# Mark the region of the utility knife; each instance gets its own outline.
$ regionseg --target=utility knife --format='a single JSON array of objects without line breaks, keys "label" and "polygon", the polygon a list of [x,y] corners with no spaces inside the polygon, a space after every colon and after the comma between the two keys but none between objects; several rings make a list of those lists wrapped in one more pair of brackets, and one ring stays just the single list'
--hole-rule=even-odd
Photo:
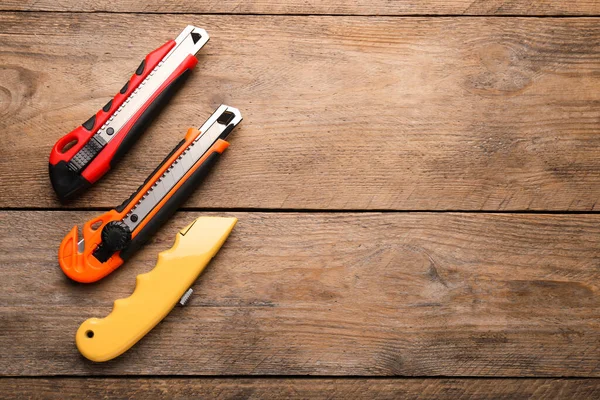
[{"label": "utility knife", "polygon": [[135,290],[130,297],[115,301],[112,312],[104,319],[92,318],[82,323],[76,334],[76,344],[81,354],[90,360],[97,362],[108,361],[122,354],[134,345],[166,316],[178,303],[185,305],[192,293],[191,286],[224,243],[236,223],[237,218],[209,217],[200,217],[178,233],[172,248],[159,254],[157,264],[150,272],[137,276]]},{"label": "utility knife", "polygon": [[63,272],[70,278],[78,282],[89,283],[101,279],[120,266],[138,250],[176,210],[204,178],[220,156],[230,144],[225,140],[230,133],[242,120],[241,113],[236,108],[221,105],[199,129],[190,128],[183,139],[159,165],[140,187],[126,200],[119,206],[85,223],[82,228],[83,238],[79,238],[77,225],[72,229],[62,241],[58,252],[59,264]]},{"label": "utility knife", "polygon": [[64,202],[75,197],[93,184],[121,159],[143,132],[146,127],[173,95],[177,89],[186,79],[198,61],[194,55],[209,41],[209,36],[205,30],[192,26],[187,26],[175,40],[171,40],[147,55],[130,79],[106,105],[80,126],[59,139],[51,150],[49,161],[49,174],[52,185],[59,199]]}]

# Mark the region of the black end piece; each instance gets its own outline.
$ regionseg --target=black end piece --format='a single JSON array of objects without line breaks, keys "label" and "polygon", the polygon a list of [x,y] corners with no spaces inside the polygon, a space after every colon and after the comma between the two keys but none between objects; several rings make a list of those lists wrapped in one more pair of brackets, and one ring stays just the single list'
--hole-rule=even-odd
[{"label": "black end piece", "polygon": [[146,109],[133,125],[117,149],[110,163],[112,168],[127,152],[145,130],[152,120],[156,117],[169,101],[170,99],[181,85],[185,82],[191,71],[190,69],[186,69],[183,73],[168,85],[154,100]]},{"label": "black end piece", "polygon": [[49,172],[50,178],[53,188],[61,202],[67,202],[83,191],[91,187],[91,183],[81,176],[70,169],[65,161],[60,161],[55,165],[49,164]]},{"label": "black end piece", "polygon": [[191,36],[194,44],[195,44],[201,39],[201,35],[199,33],[193,32],[192,31]]},{"label": "black end piece", "polygon": [[120,257],[124,260],[128,259],[132,255],[167,221],[206,177],[220,156],[219,152],[213,152],[207,158],[189,177],[167,201],[153,217],[132,240],[127,248],[120,253]]},{"label": "black end piece", "polygon": [[95,124],[96,116],[95,114],[91,117],[85,122],[82,125],[86,130],[91,131]]}]

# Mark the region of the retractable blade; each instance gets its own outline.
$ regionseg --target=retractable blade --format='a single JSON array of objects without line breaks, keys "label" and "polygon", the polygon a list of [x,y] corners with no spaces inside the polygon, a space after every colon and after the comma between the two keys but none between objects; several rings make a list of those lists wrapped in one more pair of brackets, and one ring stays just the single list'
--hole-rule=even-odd
[{"label": "retractable blade", "polygon": [[225,140],[229,134],[242,120],[241,113],[236,108],[221,105],[199,129],[190,128],[183,139],[134,193],[118,207],[85,223],[82,228],[83,238],[78,238],[78,227],[74,227],[61,243],[59,250],[59,264],[64,273],[72,279],[81,282],[93,282],[102,278],[120,266],[140,248],[176,210],[205,177],[222,153],[230,144]]},{"label": "retractable blade", "polygon": [[60,201],[66,201],[72,199],[90,187],[121,159],[142,134],[146,127],[165,105],[189,75],[198,62],[195,55],[209,41],[209,36],[205,30],[190,25],[185,28],[175,40],[171,40],[147,55],[132,76],[116,95],[100,110],[80,126],[58,140],[51,151],[49,162],[49,172],[52,185]]},{"label": "retractable blade", "polygon": [[164,318],[178,304],[185,305],[192,292],[191,286],[223,245],[238,220],[232,217],[200,217],[176,234],[175,243],[171,249],[159,253],[156,265],[151,271],[137,276],[135,289],[131,296],[115,301],[112,312],[104,318],[91,318],[82,323],[76,333],[76,344],[82,355],[95,362],[102,362],[110,360],[125,352],[136,343]]}]

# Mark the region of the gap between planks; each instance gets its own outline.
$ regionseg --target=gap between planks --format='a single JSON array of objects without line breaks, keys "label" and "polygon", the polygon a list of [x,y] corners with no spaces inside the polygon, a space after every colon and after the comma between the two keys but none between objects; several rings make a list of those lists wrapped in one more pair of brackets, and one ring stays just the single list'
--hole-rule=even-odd
[{"label": "gap between planks", "polygon": [[[213,208],[189,207],[181,207],[176,212],[201,212],[212,213],[216,212],[241,213],[270,213],[274,214],[281,213],[320,214],[337,214],[341,213],[352,214],[366,213],[377,214],[404,214],[408,213],[423,214],[437,213],[438,214],[504,214],[509,215],[513,214],[518,215],[599,215],[600,211],[560,210],[465,210],[455,209],[457,210],[440,210],[430,209],[420,210],[400,209],[396,210],[384,209],[316,209],[272,208],[229,208],[225,207]],[[17,212],[29,211],[34,212],[104,212],[109,211],[115,207],[75,207],[71,208],[67,206],[63,208],[55,207],[0,207],[0,211]]]},{"label": "gap between planks", "polygon": [[383,18],[520,18],[543,19],[567,19],[590,18],[600,18],[600,14],[560,15],[513,14],[488,15],[484,14],[432,14],[428,13],[420,14],[361,14],[325,13],[321,14],[317,13],[245,13],[241,12],[237,13],[219,12],[178,12],[124,11],[98,10],[82,11],[46,10],[35,10],[1,9],[0,13],[29,13],[52,14],[115,14],[138,15],[173,15],[177,16],[184,15],[207,16],[274,17],[360,17]]}]

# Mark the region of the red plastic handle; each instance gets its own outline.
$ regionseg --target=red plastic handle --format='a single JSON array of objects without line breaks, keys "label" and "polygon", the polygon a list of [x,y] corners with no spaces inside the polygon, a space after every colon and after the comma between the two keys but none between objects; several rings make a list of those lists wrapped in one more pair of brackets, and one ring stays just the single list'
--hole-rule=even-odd
[{"label": "red plastic handle", "polygon": [[82,172],[82,176],[91,183],[95,182],[109,170],[118,151],[122,146],[125,140],[134,126],[139,123],[145,112],[154,102],[158,101],[159,96],[173,83],[188,70],[194,69],[198,61],[195,56],[189,54],[186,58],[166,80],[161,85],[156,91],[136,113],[123,127],[119,132],[102,150],[90,163]]},{"label": "red plastic handle", "polygon": [[[128,150],[143,132],[146,126],[173,94],[179,85],[187,76],[189,71],[195,67],[198,61],[195,56],[189,55],[177,67],[152,95],[114,136],[109,142],[101,145],[92,138],[114,113],[151,73],[154,69],[175,46],[176,42],[172,40],[147,55],[136,71],[115,97],[86,122],[58,140],[51,151],[50,158],[50,178],[53,186],[59,198],[64,201],[69,199],[89,187],[104,175]],[[73,162],[75,155],[77,159]]]},{"label": "red plastic handle", "polygon": [[[121,106],[129,96],[150,73],[164,57],[176,44],[174,40],[170,40],[162,46],[148,54],[145,58],[143,72],[139,75],[135,72],[131,77],[124,92],[118,92],[110,102],[105,107],[101,109],[91,118],[85,124],[93,120],[90,129],[81,125],[57,141],[52,150],[50,156],[50,164],[55,165],[61,160],[67,162],[84,146],[104,123],[106,123],[115,110]],[[78,141],[64,152],[63,148],[68,144],[74,140]],[[118,135],[125,134],[122,129]]]}]

